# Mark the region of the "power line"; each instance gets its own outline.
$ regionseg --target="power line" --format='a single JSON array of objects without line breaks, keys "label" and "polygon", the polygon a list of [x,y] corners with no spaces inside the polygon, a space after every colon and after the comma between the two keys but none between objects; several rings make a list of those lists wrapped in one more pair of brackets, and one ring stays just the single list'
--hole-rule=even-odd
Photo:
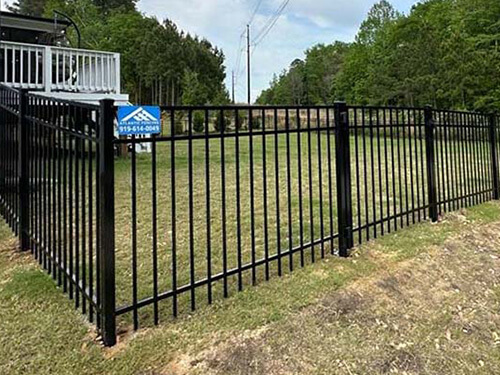
[{"label": "power line", "polygon": [[290,0],[284,0],[275,12],[273,16],[272,16],[261,30],[253,40],[254,44],[254,46],[258,45],[267,35],[272,29],[280,17]]},{"label": "power line", "polygon": [[238,46],[237,51],[237,55],[236,62],[237,60],[236,66],[240,67],[239,66],[240,58],[241,58],[242,46],[242,41],[244,37],[245,33],[245,31],[243,31],[240,35],[239,43]]},{"label": "power line", "polygon": [[[247,95],[248,103],[251,104],[251,58],[254,50],[251,50],[252,44],[250,40],[250,28],[261,5],[264,0],[258,0],[254,9],[246,26],[246,30],[245,29],[240,36],[235,67],[232,73],[232,92],[234,98],[234,86],[238,87],[240,77],[243,72],[242,68],[240,72],[241,59],[244,49],[241,47],[243,38],[246,32],[247,73]],[[257,46],[272,29],[288,4],[290,0],[284,0],[273,14],[268,20],[255,39],[253,39],[253,46]]]},{"label": "power line", "polygon": [[[243,30],[243,31],[240,36],[239,45],[238,45],[236,62],[234,70],[236,73],[235,81],[237,81],[243,72],[243,70],[240,70],[241,58],[245,49],[241,47],[245,32],[247,30]],[[251,25],[263,1],[264,0],[258,0],[256,5],[247,24]]]},{"label": "power line", "polygon": [[254,11],[251,16],[249,21],[248,22],[249,25],[251,25],[256,14],[263,0],[259,0],[254,10]]},{"label": "power line", "polygon": [[254,47],[261,43],[264,38],[265,38],[275,25],[278,20],[290,1],[291,0],[284,0],[274,13],[273,16],[270,17],[268,21],[257,35],[253,40]]},{"label": "power line", "polygon": [[236,84],[240,84],[239,79],[242,75],[244,73],[245,67],[243,64],[241,64],[242,59],[241,58],[245,50],[245,48],[241,48],[240,51],[236,68],[234,70],[236,75],[235,76],[235,80]]},{"label": "power line", "polygon": [[250,26],[248,23],[247,28],[247,98],[248,104],[251,104],[251,65],[250,36]]}]

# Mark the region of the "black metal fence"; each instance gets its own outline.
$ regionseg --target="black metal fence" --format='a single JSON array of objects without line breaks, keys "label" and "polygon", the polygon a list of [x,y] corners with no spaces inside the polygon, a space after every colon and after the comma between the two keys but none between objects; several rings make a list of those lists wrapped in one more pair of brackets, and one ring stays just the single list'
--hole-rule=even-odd
[{"label": "black metal fence", "polygon": [[[103,100],[99,106],[86,105],[0,88],[1,150],[0,213],[19,236],[23,249],[31,249],[35,257],[91,320],[96,320],[106,345],[115,344],[116,324],[134,326],[154,324],[218,299],[275,276],[280,276],[332,254],[347,256],[355,243],[359,244],[428,218],[436,222],[442,213],[498,198],[497,117],[476,113],[434,110],[430,108],[357,107],[339,103],[331,106],[307,107],[228,106],[224,107],[164,107],[162,134],[150,137],[113,138],[114,111],[112,102]],[[121,149],[122,157],[114,156]]]},{"label": "black metal fence", "polygon": [[3,217],[11,229],[17,234],[19,230],[19,197],[18,193],[19,163],[19,143],[18,139],[19,117],[19,94],[17,91],[2,87],[0,93],[0,118],[2,129],[0,133],[0,140],[1,144],[0,151],[0,187],[1,191],[0,198],[0,212]]},{"label": "black metal fence", "polygon": [[[160,316],[177,315],[180,309],[193,310],[201,303],[212,303],[215,297],[224,297],[274,275],[279,276],[336,252],[345,257],[352,246],[429,218],[436,221],[441,213],[480,203],[496,197],[498,192],[496,145],[493,117],[481,114],[416,108],[360,107],[340,103],[330,107],[163,107],[163,134],[154,137],[116,140],[115,144],[130,144],[130,159],[117,162],[116,184],[118,208],[115,216],[117,241],[123,267],[117,266],[117,314],[137,329],[141,321],[158,323]],[[151,153],[139,153],[139,147],[148,144]]]},{"label": "black metal fence", "polygon": [[[75,303],[75,308],[79,309],[100,328],[107,327],[102,333],[111,332],[112,337],[104,337],[107,342],[114,343],[114,308],[113,283],[112,262],[115,256],[105,252],[113,246],[105,247],[103,232],[113,229],[103,219],[101,213],[108,209],[105,205],[106,200],[112,199],[112,189],[104,192],[101,186],[109,186],[109,182],[101,184],[102,179],[112,179],[113,155],[111,146],[111,168],[102,165],[103,154],[102,146],[106,132],[106,118],[110,145],[113,137],[113,101],[104,101],[100,107],[45,97],[0,86],[0,147],[1,151],[0,208],[3,217],[19,237],[21,249],[31,251],[33,255]],[[103,194],[107,194],[106,199],[101,198]],[[106,313],[112,308],[113,314]]]}]

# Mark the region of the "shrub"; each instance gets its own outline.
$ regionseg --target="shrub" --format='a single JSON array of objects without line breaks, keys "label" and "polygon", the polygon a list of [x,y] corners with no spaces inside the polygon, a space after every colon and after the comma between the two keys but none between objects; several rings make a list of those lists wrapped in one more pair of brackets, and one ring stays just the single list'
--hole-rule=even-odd
[{"label": "shrub", "polygon": [[244,128],[248,119],[248,116],[246,112],[244,111],[237,111],[238,121],[235,121],[235,128],[236,130],[240,130]]},{"label": "shrub", "polygon": [[219,132],[224,131],[227,129],[230,123],[230,119],[228,117],[227,119],[227,114],[222,115],[220,111],[218,111],[215,120],[214,127],[215,131]]},{"label": "shrub", "polygon": [[205,117],[203,113],[204,112],[194,112],[193,121],[193,125],[192,123],[193,129],[194,131],[200,133],[204,131],[205,127]]},{"label": "shrub", "polygon": [[251,125],[252,129],[260,129],[262,124],[262,119],[259,117],[254,117],[253,119],[252,117],[252,121]]}]

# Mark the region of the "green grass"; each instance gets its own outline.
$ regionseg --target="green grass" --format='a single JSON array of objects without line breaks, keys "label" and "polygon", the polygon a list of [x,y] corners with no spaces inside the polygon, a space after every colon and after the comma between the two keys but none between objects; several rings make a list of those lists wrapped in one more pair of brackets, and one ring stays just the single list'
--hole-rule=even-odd
[{"label": "green grass", "polygon": [[94,341],[95,335],[80,313],[73,310],[72,305],[51,280],[28,255],[21,255],[15,249],[15,241],[4,224],[0,228],[2,247],[0,253],[0,302],[2,306],[0,312],[0,373],[11,374],[119,374],[158,373],[171,361],[189,353],[197,353],[212,346],[214,342],[218,342],[271,325],[284,323],[307,307],[315,305],[324,295],[344,288],[356,281],[373,277],[391,267],[397,267],[401,261],[411,259],[445,243],[449,239],[459,234],[498,219],[500,215],[500,206],[496,203],[488,203],[463,211],[466,220],[447,219],[436,225],[424,223],[388,235],[376,241],[363,245],[350,259],[330,258],[280,278],[275,278],[254,288],[248,288],[226,300],[218,299],[212,307],[202,309],[191,315],[184,314],[174,322],[163,324],[153,329],[143,329],[134,334],[129,333],[122,337],[117,347],[105,350]]},{"label": "green grass", "polygon": [[[209,158],[207,164],[205,140],[193,140],[192,145],[192,188],[189,183],[189,141],[179,140],[175,141],[175,236],[177,256],[177,286],[190,285],[192,262],[195,281],[206,279],[209,265],[212,275],[223,273],[223,248],[227,249],[227,270],[238,268],[238,239],[241,245],[241,264],[252,263],[252,250],[256,260],[264,259],[266,246],[270,256],[300,245],[323,239],[337,232],[337,198],[335,160],[335,136],[324,131],[316,132],[271,135],[239,136],[239,158],[236,158],[237,138],[225,138],[223,156],[221,138],[211,138],[208,145]],[[427,200],[427,180],[425,172],[425,143],[414,132],[408,131],[404,137],[395,130],[394,139],[386,138],[374,128],[372,138],[369,131],[350,138],[353,212],[354,227],[367,227],[355,233],[355,242],[359,243],[412,224],[425,217],[425,209],[409,214],[401,214],[415,207],[422,207]],[[471,185],[478,190],[490,187],[490,157],[486,143],[477,142],[467,152],[454,141],[448,141],[444,150],[436,148],[436,169],[438,177],[439,199],[445,199],[444,193],[467,194]],[[131,304],[133,287],[131,159],[116,159],[115,169],[116,289],[118,307]],[[136,233],[137,249],[137,296],[139,300],[153,296],[152,154],[138,154],[136,171],[137,191]],[[157,146],[157,185],[154,191],[157,201],[157,219],[158,287],[160,293],[169,292],[173,287],[172,177],[171,142],[159,142]],[[337,247],[337,241],[333,239],[282,258],[281,267],[283,274],[288,274],[291,260],[295,269],[319,259]],[[171,321],[172,300],[168,299],[160,302],[160,321]],[[140,323],[142,327],[152,325],[152,306],[140,309]],[[207,304],[208,285],[195,290],[197,308]],[[190,294],[185,293],[179,297],[180,314],[190,313]],[[452,168],[457,169],[457,162],[467,183],[462,185],[445,172]],[[213,282],[213,298],[217,301],[223,298],[223,282]],[[238,288],[238,274],[227,278],[229,294],[234,295]],[[488,193],[460,202],[460,206],[480,203],[490,198]],[[90,285],[88,259],[86,255],[80,258],[80,270],[86,270],[86,285]],[[131,313],[119,318],[120,330],[128,330],[131,322]],[[252,284],[252,272],[248,270],[240,275],[245,288]],[[473,172],[463,167],[470,161],[481,162],[481,169]],[[271,279],[278,274],[278,262],[274,261],[268,266]],[[259,266],[256,271],[257,284],[265,279],[265,267]],[[365,225],[394,214],[400,217],[375,225]],[[54,224],[61,221],[57,216],[57,207],[47,217]],[[88,223],[88,206],[86,220],[80,219],[80,236]],[[68,223],[67,230],[76,234],[75,223]],[[67,198],[69,203],[74,201],[76,191],[71,191]],[[241,211],[238,226],[237,205],[238,191]],[[226,221],[221,220],[223,201],[226,207]],[[207,192],[210,197],[210,218],[207,214]],[[225,199],[223,199],[222,177],[225,178]],[[206,187],[207,165],[211,183]],[[253,141],[253,158],[250,157],[250,140]],[[210,243],[210,263],[208,259],[207,236]],[[254,195],[254,208],[252,213],[251,204],[252,191]],[[450,156],[443,161],[441,150]],[[451,211],[455,205],[440,207]],[[193,209],[191,216],[189,207],[191,198]],[[95,271],[92,285],[97,285]],[[94,219],[93,235],[97,232]],[[239,173],[239,190],[237,184],[237,173]],[[264,202],[268,208],[265,216]],[[208,221],[211,231],[207,233]]]},{"label": "green grass", "polygon": [[[265,136],[265,146],[267,205],[267,241],[270,256],[289,248],[289,226],[293,234],[291,238],[293,247],[321,238],[321,216],[323,220],[324,237],[337,231],[337,211],[334,136],[330,140],[330,160],[328,156],[328,138],[324,132],[320,137],[314,132],[300,136],[290,134],[291,208],[292,221],[288,221],[287,139],[285,135],[278,136],[276,149],[274,136]],[[374,214],[378,218],[400,213],[423,204],[427,191],[425,171],[425,147],[411,138],[390,141],[381,137],[379,142],[376,132],[373,137],[351,137],[351,159],[354,226],[362,225],[373,221]],[[132,302],[132,256],[131,159],[121,159],[116,162],[116,197],[117,290],[118,306]],[[153,296],[152,223],[152,187],[151,154],[139,154],[137,158],[137,259],[138,299]],[[158,143],[157,163],[158,237],[158,269],[160,293],[172,289],[172,206],[170,142]],[[190,284],[189,182],[188,141],[177,141],[175,146],[177,278],[178,285]],[[205,140],[194,140],[193,145],[193,246],[196,281],[207,277],[207,237]],[[223,272],[223,250],[222,193],[221,182],[222,170],[221,143],[219,139],[212,139],[209,144],[209,154],[211,229],[210,237],[212,274]],[[226,228],[227,270],[237,267],[237,243],[236,178],[236,140],[228,137],[225,141],[224,165],[226,184]],[[247,137],[239,140],[241,224],[239,230],[241,236],[242,264],[251,263],[252,240],[251,221],[250,145]],[[261,260],[265,255],[264,208],[264,142],[261,136],[253,136],[255,258]],[[369,227],[354,236],[357,242],[362,235],[363,241],[387,231],[413,223],[424,217],[424,209],[418,213],[405,215],[391,222]],[[323,247],[318,245],[293,255],[294,268],[300,267],[303,257],[305,265],[331,251],[331,244],[328,240]],[[446,144],[453,159],[448,159],[449,167],[456,166],[455,158],[460,152],[453,141]],[[207,299],[207,287],[196,289],[197,306],[205,306]],[[469,182],[490,186],[487,173],[470,176]],[[169,319],[171,312],[171,301],[161,301],[161,319]],[[280,234],[281,242],[277,242],[276,179],[278,183]],[[142,309],[141,324],[150,325],[152,308]],[[179,299],[181,311],[189,311],[189,296],[188,292]],[[214,299],[223,298],[222,282],[214,283]],[[231,295],[237,290],[237,275],[227,278]],[[448,186],[448,178],[438,167],[439,185]],[[242,274],[244,286],[251,285],[251,271]],[[289,257],[282,259],[282,272],[289,272]],[[270,276],[277,276],[277,261],[270,265]],[[257,280],[265,279],[263,266],[257,269]],[[302,202],[302,241],[300,234],[300,206]],[[488,168],[489,159],[482,156],[484,170]],[[129,313],[122,322],[124,327],[130,323]],[[311,156],[311,179],[309,175],[309,152]],[[278,178],[275,172],[277,154]],[[299,186],[299,165],[302,172]],[[474,202],[486,199],[486,194]],[[461,188],[453,181],[453,188]],[[468,158],[463,157],[462,166]],[[395,178],[395,191],[392,183]]]}]

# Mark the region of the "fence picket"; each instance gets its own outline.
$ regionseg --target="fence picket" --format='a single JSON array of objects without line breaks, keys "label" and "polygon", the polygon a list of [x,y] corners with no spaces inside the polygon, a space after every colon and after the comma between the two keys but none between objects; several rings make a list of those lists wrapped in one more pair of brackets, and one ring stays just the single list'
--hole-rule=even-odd
[{"label": "fence picket", "polygon": [[497,119],[496,115],[491,115],[489,118],[489,135],[490,139],[491,159],[492,166],[493,184],[493,199],[497,200],[500,199],[500,193],[499,176],[498,163],[497,140],[497,126],[496,119]]},{"label": "fence picket", "polygon": [[19,164],[18,168],[19,188],[19,202],[24,202],[19,205],[19,239],[21,250],[29,250],[29,214],[29,200],[29,152],[30,148],[29,141],[29,125],[26,120],[27,109],[28,107],[27,90],[21,89],[19,93],[18,133],[18,139],[19,143],[18,150],[19,154],[18,159]]}]

